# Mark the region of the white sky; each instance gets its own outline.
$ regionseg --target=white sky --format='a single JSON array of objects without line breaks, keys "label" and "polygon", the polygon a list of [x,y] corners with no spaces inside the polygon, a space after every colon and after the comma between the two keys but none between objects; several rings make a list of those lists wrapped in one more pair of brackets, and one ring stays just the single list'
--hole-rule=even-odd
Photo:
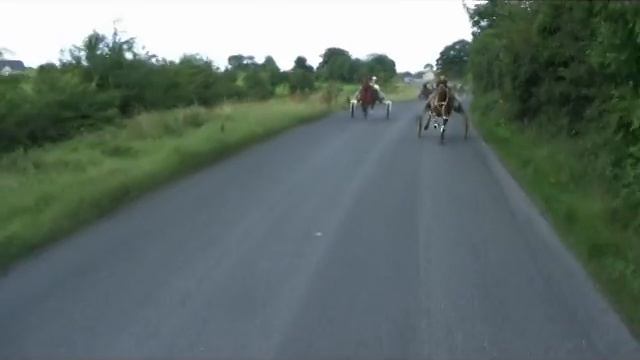
[{"label": "white sky", "polygon": [[77,44],[94,29],[106,33],[111,33],[114,20],[119,19],[118,27],[129,36],[133,36],[151,52],[163,57],[174,59],[185,53],[199,53],[210,58],[219,66],[224,67],[228,56],[234,54],[254,55],[258,61],[271,54],[282,69],[289,69],[297,55],[304,55],[314,67],[320,60],[319,55],[328,47],[337,46],[345,49],[355,56],[363,57],[371,53],[383,53],[395,60],[398,71],[418,71],[427,62],[434,63],[443,47],[459,39],[471,39],[471,27],[461,0],[199,0],[113,0],[0,0],[0,46],[13,51],[6,57],[23,60],[30,67],[49,61],[57,61],[61,49]]}]

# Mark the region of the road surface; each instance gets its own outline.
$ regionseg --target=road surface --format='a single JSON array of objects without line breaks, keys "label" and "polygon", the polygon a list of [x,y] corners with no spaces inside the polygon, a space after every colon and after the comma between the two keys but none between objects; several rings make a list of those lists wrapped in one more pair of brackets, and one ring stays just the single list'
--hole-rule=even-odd
[{"label": "road surface", "polygon": [[0,359],[37,358],[135,359],[139,358],[194,359],[638,359],[638,345],[568,251],[475,133],[465,143],[460,119],[453,117],[447,143],[441,147],[432,128],[423,139],[416,138],[415,119],[420,103],[396,104],[391,121],[384,120],[381,107],[368,120],[348,118],[346,112],[295,129],[151,194],[22,263],[0,278]]}]

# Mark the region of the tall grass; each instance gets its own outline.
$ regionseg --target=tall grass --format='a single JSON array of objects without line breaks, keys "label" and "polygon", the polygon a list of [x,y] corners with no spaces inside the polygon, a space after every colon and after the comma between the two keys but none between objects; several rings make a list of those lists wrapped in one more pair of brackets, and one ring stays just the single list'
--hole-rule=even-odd
[{"label": "tall grass", "polygon": [[52,144],[25,152],[14,152],[0,156],[0,268],[3,268],[32,251],[75,230],[136,196],[185,172],[224,156],[246,145],[327,113],[331,109],[314,98],[303,100],[276,99],[267,102],[224,105],[213,109],[196,107],[162,112],[147,113],[88,134],[81,135],[64,142]]}]

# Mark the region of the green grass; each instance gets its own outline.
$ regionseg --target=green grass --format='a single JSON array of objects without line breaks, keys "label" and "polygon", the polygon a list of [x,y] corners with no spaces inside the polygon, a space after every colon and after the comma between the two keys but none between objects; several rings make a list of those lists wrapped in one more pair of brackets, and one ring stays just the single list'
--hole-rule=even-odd
[{"label": "green grass", "polygon": [[[393,83],[381,85],[382,90],[389,99],[393,101],[404,101],[417,99],[420,89],[419,85],[413,84],[408,84],[398,81],[391,82]],[[347,84],[338,84],[341,90],[337,100],[342,101],[348,96],[352,97],[360,87],[360,85],[355,83],[351,83]],[[320,83],[317,86],[321,92],[323,90],[329,85],[325,83]]]},{"label": "green grass", "polygon": [[416,84],[407,84],[402,82],[398,82],[390,85],[389,89],[382,89],[390,100],[395,101],[402,101],[413,100],[417,99],[420,91],[420,85]]},{"label": "green grass", "polygon": [[77,137],[68,141],[25,152],[5,154],[0,157],[0,198],[2,202],[0,209],[0,269],[4,268],[38,248],[64,236],[150,189],[200,166],[210,163],[243,147],[300,123],[320,117],[332,110],[312,97],[301,100],[278,99],[261,103],[230,104],[211,109],[197,107],[163,112],[148,113],[119,123],[115,126]]},{"label": "green grass", "polygon": [[[247,145],[307,120],[317,118],[332,110],[345,108],[342,100],[357,90],[358,84],[344,84],[335,103],[330,108],[321,101],[322,85],[316,94],[287,97],[285,89],[279,89],[279,97],[268,102],[225,105],[214,109],[192,108],[144,114],[98,131],[82,135],[68,141],[49,145],[26,152],[16,152],[0,156],[0,198],[2,202],[0,209],[0,270],[35,250],[72,232],[154,187],[198,167],[209,163]],[[402,84],[394,84],[389,90],[384,89],[390,98],[397,101],[415,97],[415,88]]]},{"label": "green grass", "polygon": [[634,215],[617,205],[617,189],[603,177],[596,150],[599,139],[598,134],[584,134],[580,138],[570,139],[562,135],[553,135],[549,130],[526,127],[504,118],[499,99],[492,94],[475,97],[472,107],[474,122],[486,140],[497,152],[515,177],[528,191],[531,196],[548,215],[565,242],[573,250],[636,335],[640,333],[640,234],[628,226],[630,218],[640,216],[637,211]]}]

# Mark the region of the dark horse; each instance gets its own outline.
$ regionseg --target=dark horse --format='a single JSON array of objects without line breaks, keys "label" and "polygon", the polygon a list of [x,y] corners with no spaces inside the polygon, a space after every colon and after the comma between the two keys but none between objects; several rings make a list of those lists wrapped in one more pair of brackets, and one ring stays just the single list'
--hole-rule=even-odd
[{"label": "dark horse", "polygon": [[[373,109],[373,107],[378,98],[377,90],[368,82],[364,82],[356,95],[354,100],[359,103],[362,109],[365,118],[367,118],[369,108]],[[351,111],[351,115],[353,118],[353,108]]]}]

